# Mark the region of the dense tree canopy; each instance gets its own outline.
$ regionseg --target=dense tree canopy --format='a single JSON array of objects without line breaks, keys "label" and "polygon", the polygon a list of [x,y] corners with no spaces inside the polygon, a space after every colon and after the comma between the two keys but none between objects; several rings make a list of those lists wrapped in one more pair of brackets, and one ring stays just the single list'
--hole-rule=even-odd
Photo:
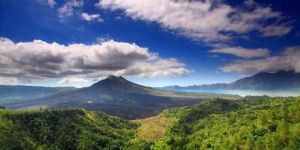
[{"label": "dense tree canopy", "polygon": [[210,100],[191,107],[187,109],[182,109],[182,112],[179,116],[179,121],[172,126],[169,131],[168,137],[164,144],[169,146],[172,149],[254,149],[300,149],[300,98],[278,98],[256,97],[247,97],[240,101],[231,101],[218,99],[216,100]]},{"label": "dense tree canopy", "polygon": [[0,149],[14,149],[18,150],[23,149],[29,150],[42,149],[114,149],[120,149],[124,146],[125,142],[134,137],[133,131],[137,126],[137,125],[128,121],[122,120],[116,117],[109,116],[103,113],[89,112],[82,110],[51,110],[29,111],[6,111],[4,110],[0,112]]},{"label": "dense tree canopy", "polygon": [[[99,112],[86,111],[81,109],[67,110],[45,110],[17,111],[2,109],[0,111],[0,149],[46,149],[128,149],[132,150],[139,149],[165,150],[172,149],[184,150],[197,149],[273,149],[300,149],[300,97],[277,98],[261,97],[246,97],[240,100],[231,100],[215,99],[204,101],[195,105],[172,109],[165,111],[157,117],[136,122],[128,121]],[[152,128],[146,125],[154,125],[150,120],[155,120],[162,127],[168,129],[161,129],[166,136],[152,136],[155,138],[150,140],[141,138],[144,134],[137,134],[141,131],[146,132],[138,129],[139,124],[151,132]],[[160,124],[165,122],[169,124],[165,126]],[[170,117],[171,121],[165,121]],[[155,132],[161,131],[156,129]]]}]

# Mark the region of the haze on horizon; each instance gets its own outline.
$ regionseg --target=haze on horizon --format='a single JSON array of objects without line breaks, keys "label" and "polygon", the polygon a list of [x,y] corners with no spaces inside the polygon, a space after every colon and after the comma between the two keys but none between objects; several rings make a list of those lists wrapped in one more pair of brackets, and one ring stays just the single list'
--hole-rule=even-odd
[{"label": "haze on horizon", "polygon": [[300,72],[300,20],[299,10],[300,4],[298,0],[280,1],[274,3],[270,0],[262,2],[247,0],[243,2],[211,0],[198,1],[150,0],[139,1],[133,0],[96,0],[92,1],[76,0],[12,0],[0,2],[0,84],[17,85],[66,86],[75,86],[79,87],[88,86],[110,75],[124,76],[130,80],[143,85],[155,87],[170,85],[187,85],[217,83],[229,83],[246,76],[252,75],[259,72],[274,72],[282,70]]}]

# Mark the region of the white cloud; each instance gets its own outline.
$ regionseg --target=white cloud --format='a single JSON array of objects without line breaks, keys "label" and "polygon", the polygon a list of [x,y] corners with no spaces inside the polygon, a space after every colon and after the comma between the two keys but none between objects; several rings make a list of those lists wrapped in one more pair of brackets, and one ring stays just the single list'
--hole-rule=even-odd
[{"label": "white cloud", "polygon": [[269,55],[269,50],[265,48],[250,49],[241,47],[221,47],[210,51],[210,52],[214,53],[218,53],[231,54],[240,57],[250,59],[248,58],[253,58],[264,57]]},{"label": "white cloud", "polygon": [[12,85],[20,83],[19,82],[16,78],[8,77],[0,77],[0,84],[3,85]]},{"label": "white cloud", "polygon": [[[98,6],[105,9],[116,10],[120,9],[124,11],[126,15],[131,17],[134,19],[139,19],[159,23],[162,27],[176,31],[179,33],[194,39],[205,41],[214,41],[227,40],[231,38],[231,34],[244,34],[255,30],[260,31],[262,27],[267,28],[269,27],[264,22],[271,19],[279,22],[282,17],[280,13],[274,11],[269,7],[262,7],[258,5],[252,0],[245,4],[246,9],[244,9],[237,7],[236,8],[226,4],[221,1],[211,0],[198,1],[172,0],[145,0],[141,1],[131,0],[99,0]],[[268,34],[268,36],[277,36],[280,34]],[[281,24],[281,26],[290,30],[290,28]],[[288,33],[286,29],[285,32],[281,32],[281,35]]]},{"label": "white cloud", "polygon": [[75,8],[76,9],[82,7],[84,5],[84,1],[82,0],[71,0],[67,2],[64,5],[58,9],[59,15],[59,17],[63,18],[64,17],[68,17],[74,15]]},{"label": "white cloud", "polygon": [[56,1],[54,0],[35,0],[40,4],[46,6],[48,6],[52,8],[54,8],[55,4],[56,6]]},{"label": "white cloud", "polygon": [[55,6],[56,2],[55,0],[47,0],[48,5],[52,8]]},{"label": "white cloud", "polygon": [[50,43],[40,40],[35,40],[31,42],[23,42],[15,43],[9,39],[5,38],[0,38],[0,77],[4,77],[15,78],[21,81],[35,80],[40,79],[49,79],[54,78],[61,79],[65,78],[64,82],[71,80],[68,78],[78,78],[95,79],[112,74],[115,75],[126,75],[146,77],[177,76],[185,75],[190,72],[185,66],[184,64],[173,58],[162,59],[156,54],[151,52],[146,48],[134,44],[122,42],[118,42],[111,40],[101,43],[88,45],[82,44],[74,44],[64,45],[56,43]]},{"label": "white cloud", "polygon": [[100,15],[101,14],[95,14],[81,13],[81,18],[86,21],[93,21],[102,22],[103,20]]},{"label": "white cloud", "polygon": [[291,30],[291,28],[283,25],[273,25],[275,26],[270,25],[270,26],[265,27],[259,30],[262,32],[262,33],[264,37],[279,36],[285,35],[286,34],[290,32]]},{"label": "white cloud", "polygon": [[76,83],[88,83],[89,81],[89,80],[84,78],[78,77],[66,77],[62,79],[57,83],[61,84]]},{"label": "white cloud", "polygon": [[170,59],[155,59],[150,62],[152,63],[146,62],[142,62],[135,64],[131,67],[130,68],[125,70],[120,70],[122,71],[118,72],[118,75],[126,74],[130,75],[134,75],[137,74],[137,76],[142,77],[159,77],[161,76],[166,77],[170,77],[181,76],[190,73],[190,71],[185,68],[185,65],[177,61],[176,59],[172,58]]},{"label": "white cloud", "polygon": [[294,47],[290,47],[286,48],[282,54],[278,56],[272,56],[264,58],[265,59],[247,60],[237,61],[235,62],[222,67],[220,69],[225,72],[232,72],[249,73],[267,71],[275,71],[284,70],[288,71],[292,70],[293,71],[300,72],[300,46],[292,46]]},{"label": "white cloud", "polygon": [[102,43],[110,40],[112,39],[108,36],[104,36],[106,35],[99,37],[97,37],[95,41],[97,42],[95,43]]}]

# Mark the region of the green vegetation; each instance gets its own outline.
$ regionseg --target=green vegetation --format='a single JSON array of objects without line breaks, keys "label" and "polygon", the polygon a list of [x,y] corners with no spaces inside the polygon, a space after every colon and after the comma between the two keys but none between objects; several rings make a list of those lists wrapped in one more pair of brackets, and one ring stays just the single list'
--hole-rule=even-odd
[{"label": "green vegetation", "polygon": [[218,150],[229,149],[255,150],[266,149],[285,149],[287,150],[300,149],[300,97],[277,98],[263,97],[248,97],[238,100],[233,100],[215,99],[204,101],[195,105],[178,108],[169,109],[157,116],[140,120],[128,121],[107,115],[103,113],[80,110],[49,110],[15,111],[3,109],[0,110],[0,149],[100,149],[157,150],[175,150],[214,149]]},{"label": "green vegetation", "polygon": [[168,113],[171,109],[167,110],[166,110],[160,114],[160,115],[144,119],[141,119],[134,121],[140,125],[138,129],[137,130],[137,138],[140,139],[150,141],[155,141],[164,139],[165,137],[166,130],[176,121],[176,118],[173,116],[168,115]]},{"label": "green vegetation", "polygon": [[166,149],[240,149],[281,149],[300,149],[300,97],[296,98],[278,98],[256,97],[249,97],[242,100],[236,101],[231,101],[218,99],[206,101],[201,103],[181,110],[178,121],[169,129],[166,140],[156,142],[154,145],[158,146],[162,146]]},{"label": "green vegetation", "polygon": [[24,149],[28,150],[45,149],[120,149],[125,146],[126,142],[134,137],[134,129],[136,129],[137,125],[131,122],[107,115],[103,113],[89,112],[82,110],[45,110],[23,111],[14,111],[0,110],[0,149],[14,149],[19,150]]}]

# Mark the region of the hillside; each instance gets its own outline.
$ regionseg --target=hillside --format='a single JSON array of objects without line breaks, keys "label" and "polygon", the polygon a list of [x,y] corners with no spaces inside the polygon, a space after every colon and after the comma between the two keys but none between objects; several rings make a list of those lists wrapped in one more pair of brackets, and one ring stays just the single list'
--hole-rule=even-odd
[{"label": "hillside", "polygon": [[51,149],[122,149],[125,145],[127,141],[133,138],[135,129],[137,125],[128,121],[123,120],[116,117],[110,116],[100,112],[93,112],[82,110],[43,110],[21,111],[0,110],[0,149],[42,149],[46,150]]},{"label": "hillside", "polygon": [[169,109],[165,110],[160,115],[140,120],[128,121],[99,112],[88,111],[80,109],[70,109],[66,110],[50,109],[23,111],[10,110],[0,109],[0,149],[67,149],[131,149],[145,150],[149,149],[156,150],[181,149],[179,150],[202,149],[252,149],[256,150],[267,149],[277,150],[286,149],[300,149],[300,97],[279,98],[259,97],[247,97],[239,100],[212,99],[203,101],[195,105]]},{"label": "hillside", "polygon": [[22,102],[10,103],[5,105],[6,107],[11,108],[45,107],[66,108],[85,108],[91,110],[102,111],[112,115],[116,115],[126,119],[146,118],[147,117],[159,114],[163,110],[167,108],[194,104],[205,98],[222,96],[230,98],[237,98],[237,96],[223,95],[211,95],[186,93],[172,92],[157,89],[149,87],[142,86],[129,81],[122,77],[110,76],[109,77],[94,84],[89,87],[74,90],[55,94],[41,98]]},{"label": "hillside", "polygon": [[[182,150],[197,149],[254,149],[258,150],[263,149],[272,149],[276,150],[287,149],[299,149],[300,147],[299,141],[300,133],[300,97],[294,98],[280,98],[258,97],[247,97],[243,99],[235,101],[225,100],[219,99],[204,101],[198,104],[177,109],[171,109],[164,111],[161,115],[156,117],[156,120],[165,120],[166,117],[173,121],[171,125],[168,124],[161,132],[153,135],[158,135],[164,133],[164,136],[153,136],[149,138],[149,136],[157,131],[156,125],[152,125],[152,127],[148,127],[148,136],[138,136],[138,139],[143,139],[144,141],[143,149],[147,149],[146,146],[151,147],[154,149],[178,149]],[[143,121],[139,121],[144,127],[152,124],[146,120],[145,120]],[[146,131],[139,131],[141,134]]]},{"label": "hillside", "polygon": [[300,73],[296,73],[292,71],[279,71],[275,73],[269,73],[265,72],[259,73],[249,77],[243,78],[234,82],[230,84],[230,87],[234,89],[248,89],[267,90],[276,90],[295,89],[300,89]]},{"label": "hillside", "polygon": [[277,71],[279,72],[272,73],[264,72],[258,73],[252,76],[243,78],[236,81],[228,84],[224,83],[211,84],[203,85],[195,85],[183,87],[179,86],[168,86],[163,88],[163,89],[172,90],[209,90],[228,89],[245,90],[299,90],[300,88],[300,73],[298,73],[291,71]]},{"label": "hillside", "polygon": [[21,102],[30,100],[35,99],[41,98],[47,96],[61,92],[65,92],[68,91],[73,90],[76,88],[68,87],[49,87],[29,86],[22,86],[18,85],[14,86],[4,85],[0,85],[0,104],[5,104],[15,102]]}]

